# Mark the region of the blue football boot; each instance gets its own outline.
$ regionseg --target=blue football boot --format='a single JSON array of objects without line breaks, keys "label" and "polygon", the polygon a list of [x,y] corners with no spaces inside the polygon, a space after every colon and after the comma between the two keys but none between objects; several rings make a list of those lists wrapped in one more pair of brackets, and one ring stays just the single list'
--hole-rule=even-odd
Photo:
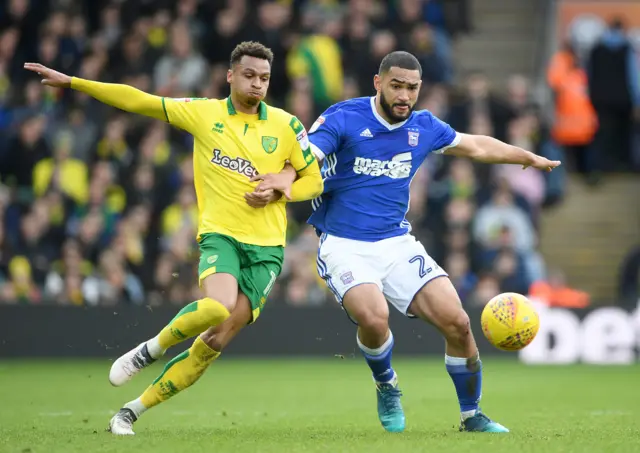
[{"label": "blue football boot", "polygon": [[392,380],[386,383],[376,382],[377,398],[377,407],[379,419],[384,429],[389,432],[402,432],[405,428],[405,415],[400,400],[402,394],[398,386],[397,375]]},{"label": "blue football boot", "polygon": [[461,422],[459,430],[469,432],[478,432],[501,433],[506,433],[510,431],[507,428],[498,423],[493,421],[484,414],[483,414],[479,408],[474,415],[462,421]]}]

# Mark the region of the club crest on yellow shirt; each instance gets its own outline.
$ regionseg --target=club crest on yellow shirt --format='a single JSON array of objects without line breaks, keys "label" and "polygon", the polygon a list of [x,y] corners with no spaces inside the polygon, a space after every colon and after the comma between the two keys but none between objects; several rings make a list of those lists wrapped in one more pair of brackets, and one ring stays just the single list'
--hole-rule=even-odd
[{"label": "club crest on yellow shirt", "polygon": [[262,139],[262,145],[265,152],[269,154],[273,153],[276,149],[278,145],[278,139],[277,137],[267,136],[263,136]]}]

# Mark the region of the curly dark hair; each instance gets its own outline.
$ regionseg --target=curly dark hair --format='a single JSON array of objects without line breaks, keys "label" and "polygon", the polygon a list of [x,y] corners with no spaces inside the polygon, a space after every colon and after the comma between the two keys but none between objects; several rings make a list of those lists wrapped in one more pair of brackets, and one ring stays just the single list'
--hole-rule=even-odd
[{"label": "curly dark hair", "polygon": [[243,56],[248,56],[266,60],[268,61],[271,66],[274,57],[272,52],[269,48],[258,42],[252,41],[244,41],[237,45],[232,52],[230,58],[231,67],[239,62]]}]

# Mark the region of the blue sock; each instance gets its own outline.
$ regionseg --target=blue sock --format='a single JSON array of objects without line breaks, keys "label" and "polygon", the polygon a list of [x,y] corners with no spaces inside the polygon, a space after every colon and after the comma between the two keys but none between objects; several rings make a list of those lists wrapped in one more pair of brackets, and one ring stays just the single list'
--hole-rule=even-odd
[{"label": "blue sock", "polygon": [[445,363],[447,371],[451,377],[455,387],[459,402],[460,408],[463,418],[474,415],[479,406],[482,390],[482,364],[478,356],[469,359],[463,358],[451,357],[445,354]]},{"label": "blue sock", "polygon": [[378,382],[383,383],[391,381],[395,376],[395,372],[391,366],[392,351],[394,343],[392,332],[389,332],[389,336],[383,345],[375,349],[369,348],[362,344],[359,338],[357,336],[357,343],[365,358],[373,374],[374,379]]}]

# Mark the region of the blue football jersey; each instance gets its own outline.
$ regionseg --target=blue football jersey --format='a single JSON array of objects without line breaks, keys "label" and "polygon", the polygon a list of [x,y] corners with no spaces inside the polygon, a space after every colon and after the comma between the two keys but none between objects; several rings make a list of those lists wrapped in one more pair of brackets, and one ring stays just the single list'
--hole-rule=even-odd
[{"label": "blue football jersey", "polygon": [[349,100],[333,105],[323,113],[308,131],[312,149],[317,156],[324,159],[321,172],[324,180],[324,190],[322,195],[312,201],[313,213],[308,221],[318,232],[361,241],[375,241],[408,233],[412,229],[406,218],[409,207],[410,183],[428,154],[441,152],[458,144],[461,138],[451,127],[427,111],[414,111],[408,119],[400,123],[390,124],[378,114],[375,105],[375,97],[364,97]]}]

